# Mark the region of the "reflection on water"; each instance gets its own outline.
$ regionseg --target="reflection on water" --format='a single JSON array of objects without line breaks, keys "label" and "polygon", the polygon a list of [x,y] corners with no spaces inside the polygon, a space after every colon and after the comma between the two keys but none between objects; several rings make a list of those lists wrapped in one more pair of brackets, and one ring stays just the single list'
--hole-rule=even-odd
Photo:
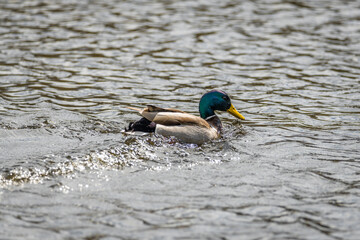
[{"label": "reflection on water", "polygon": [[[91,239],[112,238],[192,238],[295,239],[358,239],[360,218],[359,153],[359,116],[360,34],[359,1],[343,1],[337,0],[306,2],[281,0],[275,1],[47,1],[4,1],[0,5],[0,205],[2,236],[7,239],[41,239],[46,234],[47,238]],[[220,115],[225,128],[224,137],[201,146],[182,144],[174,140],[152,135],[126,135],[121,131],[138,116],[125,107],[130,106],[142,107],[148,104],[177,108],[197,115],[199,97],[214,87],[228,92],[237,108],[248,120],[240,122],[225,114]]]}]

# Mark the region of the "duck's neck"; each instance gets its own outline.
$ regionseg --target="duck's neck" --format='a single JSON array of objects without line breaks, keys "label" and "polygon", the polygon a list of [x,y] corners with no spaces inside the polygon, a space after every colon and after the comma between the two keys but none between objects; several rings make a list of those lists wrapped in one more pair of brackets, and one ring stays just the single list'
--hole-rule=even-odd
[{"label": "duck's neck", "polygon": [[216,101],[217,103],[217,99],[215,95],[216,92],[212,91],[210,91],[202,96],[199,103],[199,110],[201,118],[205,119],[209,117],[214,116],[215,114],[214,110],[216,110],[217,109],[214,104]]},{"label": "duck's neck", "polygon": [[200,102],[199,109],[199,110],[201,118],[205,119],[211,116],[215,115],[215,113],[213,109],[211,108],[209,104],[203,104],[205,103],[201,104]]},{"label": "duck's neck", "polygon": [[204,119],[205,119],[209,117],[214,116],[215,114],[214,110],[213,110],[209,107],[205,108],[203,107],[202,109],[201,105],[199,109],[200,115],[200,117]]},{"label": "duck's neck", "polygon": [[214,111],[214,108],[212,104],[213,101],[212,100],[209,96],[205,94],[201,99],[199,105],[199,110],[201,118],[205,119],[210,125],[216,129],[219,134],[221,133],[222,129],[222,125],[220,120],[216,115]]}]

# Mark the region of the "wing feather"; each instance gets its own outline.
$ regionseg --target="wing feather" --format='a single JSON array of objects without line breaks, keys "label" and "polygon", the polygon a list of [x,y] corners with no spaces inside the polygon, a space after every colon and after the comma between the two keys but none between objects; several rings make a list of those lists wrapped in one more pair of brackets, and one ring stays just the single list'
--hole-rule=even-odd
[{"label": "wing feather", "polygon": [[169,126],[186,125],[196,125],[208,128],[210,128],[210,125],[203,119],[199,117],[176,109],[172,109],[168,108],[167,109],[156,107],[157,106],[148,105],[147,108],[141,109],[129,107],[127,108],[138,111],[141,115],[150,121],[154,122],[158,124]]},{"label": "wing feather", "polygon": [[203,119],[199,117],[187,113],[175,112],[159,112],[152,121],[156,123],[168,126],[181,125],[197,125],[202,126],[208,128],[210,127],[208,123]]}]

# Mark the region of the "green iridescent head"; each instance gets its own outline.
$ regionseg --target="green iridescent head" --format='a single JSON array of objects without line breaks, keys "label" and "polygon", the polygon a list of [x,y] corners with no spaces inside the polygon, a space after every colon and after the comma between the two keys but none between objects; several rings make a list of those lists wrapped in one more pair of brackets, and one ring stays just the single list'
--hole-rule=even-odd
[{"label": "green iridescent head", "polygon": [[218,90],[213,90],[209,92],[208,92],[202,96],[202,97],[199,104],[199,108],[200,116],[204,119],[205,119],[211,116],[215,115],[215,110],[223,111],[227,111],[228,112],[237,118],[245,120],[245,119],[234,107],[231,102],[230,98],[224,91]]}]

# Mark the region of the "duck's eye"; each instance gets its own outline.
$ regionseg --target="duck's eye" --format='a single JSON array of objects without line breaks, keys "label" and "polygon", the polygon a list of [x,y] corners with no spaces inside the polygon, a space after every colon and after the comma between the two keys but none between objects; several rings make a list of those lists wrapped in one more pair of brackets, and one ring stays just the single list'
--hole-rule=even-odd
[{"label": "duck's eye", "polygon": [[222,99],[226,101],[227,101],[227,97],[226,96],[222,96]]}]

